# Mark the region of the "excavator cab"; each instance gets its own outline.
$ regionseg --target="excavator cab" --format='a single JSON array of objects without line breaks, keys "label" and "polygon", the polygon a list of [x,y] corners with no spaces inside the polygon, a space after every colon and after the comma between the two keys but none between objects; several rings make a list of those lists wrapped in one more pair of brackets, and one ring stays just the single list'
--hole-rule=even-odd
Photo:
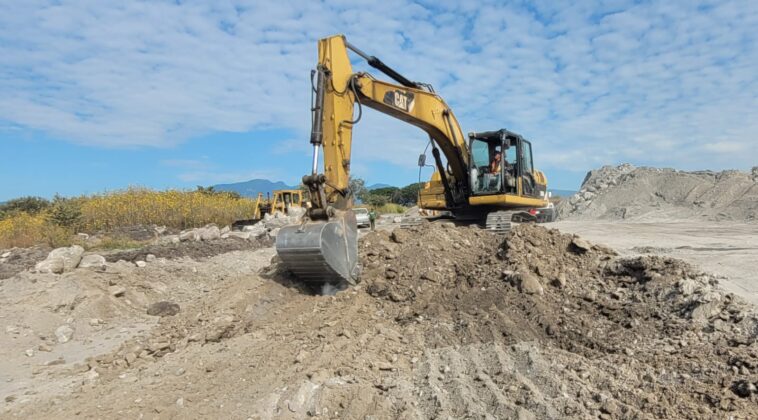
[{"label": "excavator cab", "polygon": [[531,197],[545,197],[545,187],[544,182],[540,183],[540,174],[535,174],[531,150],[531,143],[519,135],[503,129],[497,131],[469,134],[470,165],[469,172],[471,193],[475,196],[508,194]]}]

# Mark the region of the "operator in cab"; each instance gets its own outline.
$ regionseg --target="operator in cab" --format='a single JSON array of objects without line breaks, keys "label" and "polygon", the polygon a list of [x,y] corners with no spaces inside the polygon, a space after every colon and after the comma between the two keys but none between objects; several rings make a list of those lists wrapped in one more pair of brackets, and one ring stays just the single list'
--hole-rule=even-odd
[{"label": "operator in cab", "polygon": [[495,174],[499,173],[501,169],[502,153],[498,150],[496,150],[489,166],[490,173]]}]

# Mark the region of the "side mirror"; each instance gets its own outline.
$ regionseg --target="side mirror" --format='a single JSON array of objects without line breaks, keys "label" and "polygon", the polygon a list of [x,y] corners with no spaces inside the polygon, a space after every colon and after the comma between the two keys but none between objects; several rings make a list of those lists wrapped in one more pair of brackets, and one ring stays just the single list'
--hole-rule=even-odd
[{"label": "side mirror", "polygon": [[418,166],[420,167],[424,167],[426,162],[426,155],[424,154],[420,154],[418,158]]}]

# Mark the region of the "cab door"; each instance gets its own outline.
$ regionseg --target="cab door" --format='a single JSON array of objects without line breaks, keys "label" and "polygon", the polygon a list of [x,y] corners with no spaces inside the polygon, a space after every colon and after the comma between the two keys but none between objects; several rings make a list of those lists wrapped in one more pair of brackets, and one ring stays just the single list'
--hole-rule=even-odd
[{"label": "cab door", "polygon": [[539,194],[536,187],[536,182],[534,174],[534,170],[531,143],[525,139],[520,139],[519,144],[519,165],[518,165],[520,174],[522,195],[529,196],[538,196]]}]

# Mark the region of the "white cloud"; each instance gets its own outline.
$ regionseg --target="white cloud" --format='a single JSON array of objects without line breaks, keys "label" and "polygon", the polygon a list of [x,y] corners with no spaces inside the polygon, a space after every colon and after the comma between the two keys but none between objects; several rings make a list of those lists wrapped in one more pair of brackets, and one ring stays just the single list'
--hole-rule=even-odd
[{"label": "white cloud", "polygon": [[[758,55],[757,46],[758,3],[740,0],[717,2],[583,2],[577,5],[542,1],[530,8],[496,2],[425,2],[411,4],[398,0],[378,2],[332,1],[323,2],[130,2],[117,5],[107,2],[6,2],[0,5],[0,128],[21,126],[84,144],[114,147],[168,146],[205,133],[221,131],[240,132],[274,127],[290,129],[307,144],[310,94],[308,72],[314,64],[317,38],[337,32],[347,33],[351,41],[414,79],[433,83],[455,111],[466,132],[507,127],[533,140],[538,165],[585,170],[598,164],[627,161],[685,167],[744,167],[758,163]],[[389,162],[412,167],[427,138],[421,131],[367,111],[356,131],[354,161]],[[279,151],[300,149],[288,141]],[[204,173],[197,171],[185,176],[189,182]],[[234,174],[216,174],[217,180]]]}]

